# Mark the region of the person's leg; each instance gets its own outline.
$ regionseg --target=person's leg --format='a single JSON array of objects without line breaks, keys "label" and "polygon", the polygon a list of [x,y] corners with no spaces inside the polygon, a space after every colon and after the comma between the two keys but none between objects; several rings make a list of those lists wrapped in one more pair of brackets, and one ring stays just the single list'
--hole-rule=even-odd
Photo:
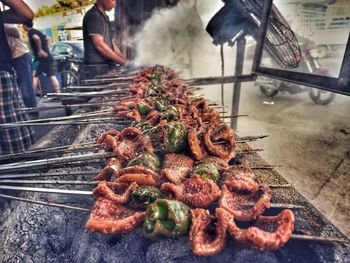
[{"label": "person's leg", "polygon": [[20,57],[14,60],[16,73],[17,75],[17,82],[22,94],[23,100],[26,107],[36,107],[36,99],[35,94],[33,88],[32,65],[31,56],[28,54],[25,55]]},{"label": "person's leg", "polygon": [[52,57],[48,57],[46,63],[47,63],[46,67],[45,72],[50,79],[51,84],[53,88],[56,93],[60,93],[60,85],[58,80],[55,74],[55,70],[53,68],[53,59]]},{"label": "person's leg", "polygon": [[56,93],[60,93],[60,87],[59,82],[56,76],[57,75],[52,75],[48,78],[50,78],[51,84],[53,88]]},{"label": "person's leg", "polygon": [[[15,110],[24,106],[19,97],[20,92],[17,86],[15,75],[9,72],[4,71],[0,71],[0,123],[13,123],[22,121],[29,120],[28,115],[24,112]],[[24,151],[29,148],[34,140],[34,135],[33,131],[31,127],[19,127],[15,128],[5,129],[0,129],[0,154],[7,154],[19,152]]]}]

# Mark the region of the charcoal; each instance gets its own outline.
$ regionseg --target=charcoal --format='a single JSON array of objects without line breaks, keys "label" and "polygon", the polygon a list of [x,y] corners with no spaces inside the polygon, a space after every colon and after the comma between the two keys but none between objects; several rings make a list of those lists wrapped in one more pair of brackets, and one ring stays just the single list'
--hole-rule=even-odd
[{"label": "charcoal", "polygon": [[143,249],[149,241],[144,237],[142,233],[142,229],[138,229],[128,234],[122,236],[118,243],[110,248],[103,256],[104,262],[109,263],[117,262],[120,263],[141,263],[145,262],[145,253]]}]

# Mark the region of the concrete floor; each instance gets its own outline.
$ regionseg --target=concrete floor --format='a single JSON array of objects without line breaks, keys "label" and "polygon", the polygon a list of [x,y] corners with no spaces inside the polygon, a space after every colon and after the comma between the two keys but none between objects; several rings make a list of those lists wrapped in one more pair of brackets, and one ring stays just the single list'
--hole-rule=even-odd
[{"label": "concrete floor", "polygon": [[[237,129],[239,136],[268,134],[269,137],[250,144],[254,148],[264,148],[261,156],[271,164],[279,164],[283,166],[276,169],[303,195],[334,224],[346,235],[350,238],[350,135],[343,134],[340,130],[350,126],[350,97],[338,95],[332,103],[326,106],[317,105],[310,100],[307,93],[300,93],[295,95],[285,94],[278,94],[272,99],[265,98],[258,88],[254,87],[253,83],[243,83],[241,91],[241,97],[239,114],[248,114],[248,117],[239,118]],[[208,87],[202,93],[212,101],[221,101],[219,92],[215,89]],[[226,85],[225,90],[225,105],[231,105],[232,91],[232,85]],[[225,111],[230,112],[231,110],[228,106]]]}]

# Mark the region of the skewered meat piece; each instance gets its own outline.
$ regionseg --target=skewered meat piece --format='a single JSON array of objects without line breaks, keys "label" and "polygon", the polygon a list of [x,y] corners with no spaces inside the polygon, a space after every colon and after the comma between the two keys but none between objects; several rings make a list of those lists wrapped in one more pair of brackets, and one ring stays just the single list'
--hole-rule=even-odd
[{"label": "skewered meat piece", "polygon": [[125,118],[136,121],[136,122],[140,122],[142,120],[142,116],[141,115],[136,108],[135,109],[129,110],[130,109],[124,110],[119,110],[116,115],[119,117]]},{"label": "skewered meat piece", "polygon": [[98,185],[93,191],[95,197],[97,198],[102,197],[120,205],[128,203],[130,200],[131,192],[137,187],[138,187],[137,183],[134,182],[130,184],[113,182],[101,181]]},{"label": "skewered meat piece", "polygon": [[153,146],[151,141],[149,137],[145,136],[138,128],[129,127],[122,130],[118,136],[117,147],[114,147],[113,150],[118,157],[124,160],[129,160],[136,156],[137,152],[144,151],[152,153],[154,152]]},{"label": "skewered meat piece", "polygon": [[118,136],[120,133],[121,132],[114,129],[113,129],[109,131],[108,131],[104,133],[103,133],[96,138],[96,142],[97,144],[101,144],[105,142],[106,140],[106,136],[109,135],[112,137],[118,137]]},{"label": "skewered meat piece", "polygon": [[193,167],[194,161],[189,157],[185,155],[181,154],[170,153],[165,155],[162,169],[161,174],[168,179],[173,183],[175,184],[179,184],[183,182],[184,180],[189,174]]},{"label": "skewered meat piece", "polygon": [[146,212],[139,212],[133,209],[125,207],[118,205],[114,202],[103,198],[98,198],[93,208],[89,218],[85,226],[87,230],[92,231],[97,231],[101,232],[105,234],[122,234],[127,233],[131,231],[141,225],[145,217]]},{"label": "skewered meat piece", "polygon": [[231,221],[228,229],[230,234],[234,239],[236,244],[244,247],[251,248],[262,251],[269,251],[276,250],[283,246],[289,240],[294,229],[294,220],[295,222],[293,211],[286,209],[276,216],[259,216],[254,226],[244,230],[237,227],[233,220]]},{"label": "skewered meat piece", "polygon": [[248,167],[244,166],[234,165],[235,166],[231,166],[225,170],[222,174],[222,185],[226,185],[230,191],[237,191],[249,193],[254,193],[258,191],[260,182],[258,180],[252,170]]},{"label": "skewered meat piece", "polygon": [[176,199],[185,203],[189,205],[194,208],[208,208],[210,204],[220,198],[221,192],[218,186],[211,180],[198,175],[194,173],[189,179],[185,180],[183,184],[177,185],[170,183],[166,183],[162,184],[161,189],[162,192],[172,195],[174,195]]},{"label": "skewered meat piece", "polygon": [[125,183],[136,182],[140,185],[144,185],[153,186],[159,185],[164,181],[162,177],[158,174],[150,169],[140,165],[137,165],[133,166],[124,168],[123,173],[117,180],[117,182],[121,182]]},{"label": "skewered meat piece", "polygon": [[226,240],[228,226],[231,221],[233,221],[233,216],[222,208],[216,208],[216,232],[214,238],[211,234],[209,230],[212,224],[213,219],[208,210],[200,209],[196,209],[192,210],[192,223],[191,228],[189,234],[189,241],[192,248],[193,253],[200,256],[207,256],[216,254],[223,250]]},{"label": "skewered meat piece", "polygon": [[122,169],[122,162],[118,159],[113,157],[108,160],[105,167],[104,168],[95,178],[95,180],[99,181],[104,180],[110,181],[113,174],[116,177],[114,178],[118,178],[121,173]]},{"label": "skewered meat piece", "polygon": [[265,209],[270,207],[271,194],[267,186],[263,185],[260,185],[258,191],[254,193],[248,195],[240,194],[236,192],[230,192],[225,184],[221,187],[222,193],[219,203],[220,207],[225,209],[234,215],[235,220],[244,221],[249,221],[254,220],[265,211]]},{"label": "skewered meat piece", "polygon": [[[212,155],[225,159],[229,159],[233,158],[232,153],[233,155],[234,151],[236,145],[233,130],[225,124],[222,124],[218,126],[210,125],[204,135],[204,143],[206,148]],[[225,141],[225,143],[215,144],[213,143],[218,141],[223,142],[221,141]]]},{"label": "skewered meat piece", "polygon": [[203,159],[198,161],[196,164],[208,163],[212,163],[213,164],[221,170],[221,171],[227,168],[229,165],[227,161],[221,158],[214,156],[208,156]]},{"label": "skewered meat piece", "polygon": [[207,152],[201,139],[202,134],[195,129],[191,129],[188,133],[188,137],[189,147],[195,160],[201,160],[206,157],[208,156],[208,152]]},{"label": "skewered meat piece", "polygon": [[158,124],[161,116],[161,113],[159,111],[153,110],[146,116],[146,119],[151,126],[155,126],[157,122]]}]

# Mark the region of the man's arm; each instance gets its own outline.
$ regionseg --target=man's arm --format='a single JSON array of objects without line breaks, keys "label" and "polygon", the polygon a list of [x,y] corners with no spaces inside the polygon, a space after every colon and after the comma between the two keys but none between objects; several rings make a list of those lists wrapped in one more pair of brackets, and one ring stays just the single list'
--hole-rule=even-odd
[{"label": "man's arm", "polygon": [[36,46],[37,46],[38,52],[38,57],[43,58],[47,57],[49,55],[42,49],[42,45],[40,37],[38,35],[34,34],[32,37]]},{"label": "man's arm", "polygon": [[21,0],[0,0],[3,4],[11,8],[8,10],[3,11],[3,17],[4,23],[22,23],[24,24],[29,23],[33,20],[34,16],[34,14],[27,4],[26,4]]},{"label": "man's arm", "polygon": [[119,48],[116,52],[114,51],[105,43],[102,35],[92,35],[92,40],[94,45],[99,52],[104,56],[109,59],[122,65],[128,62],[126,58],[120,53]]}]

